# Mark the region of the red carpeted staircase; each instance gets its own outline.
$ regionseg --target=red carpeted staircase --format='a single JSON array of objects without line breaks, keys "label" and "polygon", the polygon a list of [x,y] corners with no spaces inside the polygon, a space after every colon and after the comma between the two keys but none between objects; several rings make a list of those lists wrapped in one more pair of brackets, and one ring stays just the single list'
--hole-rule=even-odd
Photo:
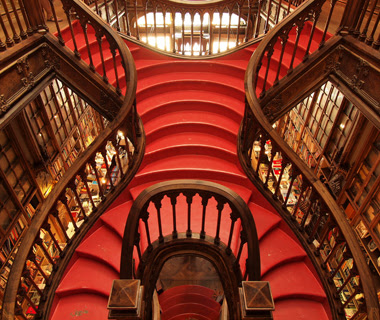
[{"label": "red carpeted staircase", "polygon": [[[253,186],[240,167],[236,149],[237,134],[244,110],[244,75],[249,59],[257,44],[221,58],[204,60],[188,60],[163,56],[128,42],[129,47],[134,57],[138,73],[137,106],[138,112],[142,118],[147,138],[146,153],[140,170],[129,186],[95,225],[77,249],[57,290],[50,318],[56,320],[80,319],[107,320],[107,302],[113,279],[118,279],[122,237],[129,210],[135,198],[147,187],[158,182],[174,179],[198,179],[216,182],[226,186],[238,193],[249,205],[255,220],[260,242],[262,279],[270,282],[275,304],[274,320],[295,320],[299,319],[322,320],[330,318],[326,296],[306,254],[289,229],[270,205]],[[177,302],[168,307],[160,297],[163,306],[174,310],[169,319],[184,319],[179,315],[173,317],[178,311]],[[83,59],[87,60],[87,51],[82,42],[79,46]],[[72,47],[69,31],[65,30],[64,37],[68,46]],[[269,81],[273,81],[275,71],[270,71]],[[112,59],[108,55],[109,67],[113,66]],[[90,39],[94,42],[94,37],[89,27]],[[198,319],[215,319],[206,316]],[[110,82],[115,81],[109,76]]]}]

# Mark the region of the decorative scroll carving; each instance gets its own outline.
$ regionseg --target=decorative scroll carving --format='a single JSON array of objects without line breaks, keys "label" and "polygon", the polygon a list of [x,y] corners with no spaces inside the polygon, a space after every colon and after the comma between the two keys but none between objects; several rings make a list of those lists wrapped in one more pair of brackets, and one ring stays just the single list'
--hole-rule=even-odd
[{"label": "decorative scroll carving", "polygon": [[277,116],[281,110],[283,105],[283,101],[281,95],[278,96],[270,101],[263,109],[263,112],[264,114],[267,118],[269,122],[272,122]]},{"label": "decorative scroll carving", "polygon": [[360,58],[359,62],[356,67],[356,73],[351,79],[349,84],[352,89],[362,89],[362,88],[365,83],[366,82],[362,79],[368,76],[369,72],[369,64],[363,60],[361,59]]},{"label": "decorative scroll carving", "polygon": [[18,74],[25,76],[20,80],[25,88],[28,89],[32,88],[35,84],[35,78],[33,74],[30,70],[30,66],[28,58],[28,56],[24,56],[17,61],[16,66]]},{"label": "decorative scroll carving", "polygon": [[118,107],[108,94],[101,90],[99,107],[102,109],[101,112],[109,117],[110,117],[113,119],[115,119],[119,111],[120,107]]},{"label": "decorative scroll carving", "polygon": [[43,56],[45,60],[44,61],[45,65],[47,68],[57,70],[55,69],[60,69],[60,60],[57,55],[55,55],[52,51],[50,47],[45,44],[43,47],[42,52],[42,56]]},{"label": "decorative scroll carving", "polygon": [[0,95],[0,116],[4,114],[8,110],[9,106],[7,103],[7,102],[4,95],[2,95],[4,94]]}]

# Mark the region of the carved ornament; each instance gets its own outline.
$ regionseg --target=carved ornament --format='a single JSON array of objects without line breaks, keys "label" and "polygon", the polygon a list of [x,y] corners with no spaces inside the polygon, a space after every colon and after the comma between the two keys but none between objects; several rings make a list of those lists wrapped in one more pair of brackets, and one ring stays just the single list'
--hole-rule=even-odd
[{"label": "carved ornament", "polygon": [[281,111],[283,105],[283,101],[281,95],[278,96],[270,101],[263,109],[263,112],[269,122],[273,122],[273,121],[276,117]]},{"label": "carved ornament", "polygon": [[44,57],[44,61],[45,65],[48,69],[52,69],[57,70],[55,69],[60,69],[60,60],[57,55],[55,55],[51,49],[51,48],[46,45],[44,45],[42,49],[42,56]]}]

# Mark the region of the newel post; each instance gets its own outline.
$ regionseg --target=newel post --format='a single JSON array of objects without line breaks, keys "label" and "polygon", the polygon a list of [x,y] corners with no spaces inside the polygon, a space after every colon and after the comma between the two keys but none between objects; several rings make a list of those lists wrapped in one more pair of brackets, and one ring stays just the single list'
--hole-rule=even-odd
[{"label": "newel post", "polygon": [[275,308],[274,307],[274,303],[270,287],[269,282],[265,281],[243,281],[242,286],[239,290],[240,298],[240,302],[242,318],[244,320],[273,320],[273,316],[272,312]]},{"label": "newel post", "polygon": [[142,313],[144,309],[143,294],[143,287],[140,283],[140,280],[128,279],[117,279],[113,281],[113,282],[111,291],[108,302],[107,308],[109,311],[108,319],[139,320],[143,318],[143,314]]},{"label": "newel post", "polygon": [[40,5],[40,0],[21,0],[25,9],[29,22],[33,31],[33,32],[37,32],[39,30],[43,29],[47,30],[47,28],[44,17],[41,4]]}]

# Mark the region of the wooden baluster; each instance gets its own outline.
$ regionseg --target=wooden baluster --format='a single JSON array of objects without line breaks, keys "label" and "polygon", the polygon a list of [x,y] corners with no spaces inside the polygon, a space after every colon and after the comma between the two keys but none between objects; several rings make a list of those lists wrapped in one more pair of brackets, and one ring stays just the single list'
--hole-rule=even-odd
[{"label": "wooden baluster", "polygon": [[55,8],[53,2],[53,0],[49,0],[50,5],[53,16],[55,23],[56,29],[58,32],[59,37],[57,38],[62,38],[60,27],[59,25],[57,16]]},{"label": "wooden baluster", "polygon": [[226,250],[226,252],[229,256],[232,252],[231,247],[232,239],[234,232],[233,234],[235,224],[239,216],[237,212],[233,211],[230,214],[231,223],[230,226],[230,230],[229,235],[228,242]]},{"label": "wooden baluster", "polygon": [[33,278],[31,277],[31,273],[29,269],[24,269],[22,273],[22,277],[28,280],[28,281],[36,290],[41,297],[43,294],[41,290],[35,282]]},{"label": "wooden baluster", "polygon": [[[310,198],[310,201],[307,209],[305,214],[303,216],[299,225],[299,229],[302,233],[304,230],[306,221],[310,215],[311,214],[315,214],[317,213],[313,212],[312,213],[313,207],[314,204],[316,206],[318,203],[315,198],[316,197],[312,195]],[[314,211],[316,210],[314,207]]]},{"label": "wooden baluster", "polygon": [[288,189],[287,194],[284,200],[283,206],[286,210],[287,203],[289,199],[293,184],[297,176],[295,172],[294,172],[295,170],[293,169],[293,173]]},{"label": "wooden baluster", "polygon": [[380,14],[378,14],[377,17],[376,21],[372,29],[372,31],[369,37],[368,36],[365,42],[366,44],[371,45],[374,43],[374,37],[376,30],[377,32],[377,26],[378,28],[380,18]]},{"label": "wooden baluster", "polygon": [[204,16],[203,11],[200,15],[200,35],[199,40],[200,44],[199,47],[200,45],[200,50],[199,55],[202,56],[203,48],[203,22]]},{"label": "wooden baluster", "polygon": [[[125,29],[124,33],[125,31],[128,36],[131,36],[130,27],[129,17],[128,8],[128,1],[126,0],[124,2],[124,16],[126,23],[126,31]],[[136,20],[136,24],[137,26],[137,22]]]},{"label": "wooden baluster", "polygon": [[186,54],[185,53],[185,19],[186,13],[185,15],[182,11],[181,13],[182,19],[182,55]]},{"label": "wooden baluster", "polygon": [[[166,37],[166,8],[164,7],[162,8],[163,20],[163,26],[164,42],[164,50],[167,51],[168,51]],[[170,35],[170,31],[169,29],[169,33]]]},{"label": "wooden baluster", "polygon": [[18,1],[20,8],[26,27],[26,32],[28,35],[32,35],[33,34],[33,30],[32,28],[29,20],[26,11],[23,1]]},{"label": "wooden baluster", "polygon": [[305,54],[303,58],[303,61],[306,61],[308,58],[310,53],[310,49],[311,43],[313,39],[314,34],[316,26],[319,16],[320,12],[316,13],[315,13],[314,17],[314,21],[312,27],[309,38],[309,40]]},{"label": "wooden baluster", "polygon": [[274,194],[273,192],[273,197],[274,199],[278,199],[278,197],[280,186],[280,182],[281,182],[284,171],[288,164],[288,160],[287,162],[283,156],[282,163],[280,174],[277,180],[277,184],[275,190]]},{"label": "wooden baluster", "polygon": [[260,146],[260,152],[259,157],[257,162],[256,173],[257,174],[258,174],[260,165],[262,160],[265,156],[265,148],[264,148],[266,141],[266,137],[264,136],[260,136],[260,141],[259,141],[261,145]]},{"label": "wooden baluster", "polygon": [[34,264],[42,276],[45,280],[47,283],[49,279],[48,277],[42,269],[40,265],[39,264],[36,259],[36,255],[32,252],[30,252],[27,258],[29,260]]},{"label": "wooden baluster", "polygon": [[237,256],[236,257],[236,264],[239,264],[239,261],[241,257],[242,251],[244,246],[247,242],[247,238],[246,234],[244,230],[241,230],[240,235],[240,244]]},{"label": "wooden baluster", "polygon": [[152,246],[150,237],[149,224],[148,226],[149,213],[146,208],[142,212],[140,216],[140,217],[144,223],[145,227],[146,235],[148,243],[148,250],[150,251],[152,250]]},{"label": "wooden baluster", "polygon": [[144,11],[145,23],[145,31],[146,39],[146,43],[149,43],[148,38],[148,31],[147,16],[147,12],[148,0],[144,1],[146,2],[143,2]]},{"label": "wooden baluster", "polygon": [[110,50],[112,55],[114,71],[115,72],[116,84],[116,91],[118,95],[121,95],[121,90],[119,81],[118,68],[117,70],[116,54],[117,44],[112,40],[114,39],[110,39],[110,41],[108,41],[110,44]]},{"label": "wooden baluster", "polygon": [[59,217],[59,211],[57,210],[53,210],[51,213],[52,216],[54,217],[58,224],[66,240],[67,243],[69,240],[69,238],[66,232],[66,230],[63,225],[62,222]]},{"label": "wooden baluster", "polygon": [[95,5],[95,11],[98,16],[101,16],[99,9],[98,0],[96,0],[94,1]]},{"label": "wooden baluster", "polygon": [[[30,306],[34,311],[37,315],[38,311],[38,308],[31,299],[28,295],[26,289],[24,287],[20,286],[18,289],[17,294],[18,295],[27,300],[27,301]],[[23,314],[21,315],[23,315],[25,319],[27,319]]]},{"label": "wooden baluster", "polygon": [[106,15],[106,20],[109,25],[110,23],[110,16],[109,11],[108,4],[107,0],[104,0],[104,8]]},{"label": "wooden baluster", "polygon": [[361,13],[359,18],[356,24],[355,31],[354,29],[353,35],[357,37],[360,35],[360,29],[367,11],[367,10],[370,0],[366,0],[366,1],[361,9]]},{"label": "wooden baluster", "polygon": [[287,9],[286,16],[289,15],[292,1],[290,0],[288,0],[288,5]]},{"label": "wooden baluster", "polygon": [[255,38],[257,38],[259,34],[260,30],[261,17],[260,13],[262,8],[263,0],[258,0],[258,8],[256,16],[256,23]]},{"label": "wooden baluster", "polygon": [[3,43],[0,37],[0,51],[5,51],[6,49],[6,44],[5,46],[4,41]]},{"label": "wooden baluster", "polygon": [[[106,176],[108,177],[110,185],[110,189],[113,189],[114,187],[114,185],[112,181],[112,174],[108,163],[107,156],[107,152],[104,150],[102,150],[101,153],[104,159],[104,163],[106,167]],[[107,187],[106,185],[106,189],[107,191]]]},{"label": "wooden baluster", "polygon": [[172,234],[173,238],[177,238],[178,236],[177,228],[176,223],[176,210],[177,198],[179,195],[179,193],[173,193],[175,194],[170,194],[169,197],[171,202],[172,208],[173,227],[173,231]]},{"label": "wooden baluster", "polygon": [[[13,42],[17,43],[21,41],[21,39],[17,33],[14,26],[5,0],[1,0],[9,25],[13,33],[13,40],[9,41],[7,41],[8,46],[13,46],[14,43]],[[7,34],[5,24],[3,28],[4,29],[4,33]],[[7,39],[9,36],[8,34]],[[3,26],[3,23],[2,24]]]},{"label": "wooden baluster", "polygon": [[[116,153],[115,155],[117,163],[118,168],[120,173],[120,177],[123,178],[125,174],[123,168],[120,157],[119,150],[119,145],[116,141],[115,143],[116,147],[115,149]],[[126,140],[126,137],[125,138]],[[127,141],[126,142],[127,144]]]},{"label": "wooden baluster", "polygon": [[157,213],[158,226],[159,232],[159,243],[163,243],[164,241],[164,239],[162,229],[161,213],[162,203],[162,198],[157,199],[153,200],[153,202],[155,206]]},{"label": "wooden baluster", "polygon": [[[93,208],[92,211],[94,211],[96,207],[96,206],[92,197],[91,190],[88,184],[87,177],[86,173],[82,172],[77,174],[80,178],[84,184],[86,189],[87,194],[89,195],[89,199]],[[99,187],[98,187],[99,189],[101,188]]]},{"label": "wooden baluster", "polygon": [[220,244],[220,228],[222,211],[223,211],[225,204],[226,203],[224,199],[218,198],[216,198],[217,202],[217,206],[216,207],[218,211],[218,215],[217,224],[216,234],[214,239],[214,243],[218,245]]},{"label": "wooden baluster", "polygon": [[95,68],[93,62],[92,54],[91,53],[89,41],[87,31],[87,19],[83,19],[86,17],[82,16],[80,20],[80,24],[81,24],[85,39],[86,45],[87,50],[90,63],[89,65],[91,71],[95,72]]},{"label": "wooden baluster", "polygon": [[157,24],[156,20],[157,12],[157,8],[153,2],[153,9],[152,7],[153,11],[154,25],[155,42],[155,46],[156,48],[158,47],[157,30]]},{"label": "wooden baluster", "polygon": [[67,211],[68,216],[72,223],[75,230],[76,232],[78,229],[77,225],[69,207],[67,198],[64,193],[59,199],[61,202],[65,207]]},{"label": "wooden baluster", "polygon": [[275,16],[275,24],[277,25],[279,21],[280,11],[281,13],[282,0],[280,0],[278,4],[278,8],[276,13]]},{"label": "wooden baluster", "polygon": [[321,211],[317,220],[312,230],[308,239],[307,240],[310,245],[313,242],[314,238],[315,235],[318,229],[321,224],[322,218],[325,217],[325,212],[327,211],[325,207],[323,206],[321,206]]},{"label": "wooden baluster", "polygon": [[301,33],[303,29],[305,22],[304,20],[300,20],[296,22],[296,38],[293,51],[290,65],[288,70],[287,73],[290,74],[293,72],[293,66],[295,57],[297,52],[298,46],[299,41]]},{"label": "wooden baluster", "polygon": [[69,7],[65,5],[64,8],[64,9],[67,19],[69,26],[72,39],[74,46],[74,53],[76,58],[81,59],[80,54],[78,50],[77,42],[76,40],[74,31],[70,15],[70,9]]},{"label": "wooden baluster", "polygon": [[[309,187],[306,183],[303,183],[301,187],[301,190],[300,195],[295,206],[293,210],[291,217],[294,222],[296,219],[296,214],[301,203],[301,199],[306,199],[306,195],[303,195],[308,192],[310,190],[307,190]],[[306,193],[306,189],[307,191]]]},{"label": "wooden baluster", "polygon": [[39,237],[37,237],[34,243],[40,247],[43,252],[44,256],[46,257],[50,264],[54,265],[55,264],[52,258],[46,248],[44,244],[42,239]]},{"label": "wooden baluster", "polygon": [[274,86],[278,85],[280,72],[281,70],[283,57],[285,50],[285,49],[289,36],[287,31],[285,31],[286,33],[281,35],[280,37],[281,41],[281,46],[282,46],[281,50],[280,59],[279,59],[277,71],[275,80],[273,84],[273,86]]},{"label": "wooden baluster", "polygon": [[240,27],[241,21],[241,13],[242,15],[241,10],[242,12],[240,4],[238,2],[237,6],[238,4],[238,16],[239,14],[238,23],[237,31],[236,40],[236,46],[240,45],[239,44]]},{"label": "wooden baluster", "polygon": [[139,233],[137,232],[136,232],[134,240],[134,245],[136,248],[140,262],[142,261],[142,255],[140,245],[140,238],[141,238]]},{"label": "wooden baluster", "polygon": [[205,239],[206,232],[205,231],[206,210],[207,208],[208,202],[211,197],[212,196],[207,194],[203,194],[201,195],[202,201],[202,224],[201,228],[200,237],[201,239]]},{"label": "wooden baluster", "polygon": [[269,30],[269,23],[272,7],[272,0],[269,0],[267,11],[265,24],[264,29],[264,30],[265,35]]},{"label": "wooden baluster", "polygon": [[345,253],[344,251],[342,257],[338,265],[335,269],[332,270],[332,273],[328,278],[329,283],[333,284],[334,283],[333,280],[336,275],[341,268],[344,263],[353,256],[351,254],[349,251],[349,249],[347,245]]},{"label": "wooden baluster", "polygon": [[186,192],[186,194],[184,194],[186,198],[187,206],[187,224],[186,237],[190,237],[192,236],[191,223],[191,206],[195,193],[193,192]]},{"label": "wooden baluster", "polygon": [[219,28],[218,43],[218,53],[220,53],[221,41],[221,37],[222,21],[223,11],[220,11],[219,14]]},{"label": "wooden baluster", "polygon": [[[173,8],[171,12],[172,19],[173,29],[172,35],[173,33],[172,44],[172,52],[175,53],[176,51],[175,46],[176,42],[175,35],[175,31],[176,27],[175,22],[175,17],[176,13]],[[178,47],[177,49],[179,53],[180,48]]]},{"label": "wooden baluster", "polygon": [[323,269],[326,269],[327,264],[331,258],[332,257],[334,256],[336,251],[340,246],[343,243],[344,239],[343,240],[340,234],[336,239],[336,242],[334,246],[331,250],[330,252],[323,263],[321,265]]},{"label": "wooden baluster", "polygon": [[62,253],[62,251],[57,240],[54,235],[51,229],[51,225],[49,223],[47,219],[46,219],[42,225],[41,228],[47,231],[51,238],[54,243],[55,246],[59,252],[60,256]]},{"label": "wooden baluster", "polygon": [[118,1],[116,0],[113,1],[114,8],[116,15],[116,27],[117,31],[120,31],[119,13],[118,6]]},{"label": "wooden baluster", "polygon": [[136,22],[136,36],[137,40],[140,40],[139,28],[138,21],[138,17],[137,4],[137,0],[135,0],[134,3],[135,18]]},{"label": "wooden baluster", "polygon": [[[375,10],[377,5],[377,1],[373,1],[371,10],[369,14],[370,15],[366,17],[367,19],[366,25],[365,26],[363,30],[359,36],[359,38],[358,36],[359,41],[363,41],[367,38],[367,34],[369,27],[371,21]],[[379,19],[379,15],[378,13],[378,17]]]},{"label": "wooden baluster", "polygon": [[331,0],[330,3],[330,7],[331,5],[329,12],[325,27],[322,37],[322,39],[319,45],[319,48],[323,47],[325,43],[325,40],[328,29],[331,19],[334,9],[335,5],[337,1],[338,0]]},{"label": "wooden baluster", "polygon": [[268,185],[269,179],[272,174],[273,177],[272,170],[273,170],[272,168],[274,156],[276,153],[276,151],[274,150],[276,146],[272,143],[272,147],[270,159],[268,166],[268,173],[265,180],[264,185],[267,189]]},{"label": "wooden baluster", "polygon": [[14,17],[15,15],[16,22],[18,26],[20,32],[19,36],[20,34],[21,39],[25,39],[29,36],[27,34],[23,29],[23,27],[21,21],[17,12],[17,9],[15,5],[14,0],[10,0],[10,3],[13,11]]},{"label": "wooden baluster", "polygon": [[103,81],[106,83],[108,83],[108,79],[107,77],[105,64],[103,52],[102,43],[103,39],[103,35],[101,30],[97,30],[96,33],[96,38],[98,43],[101,60],[103,72]]},{"label": "wooden baluster", "polygon": [[193,49],[194,43],[194,12],[192,12],[190,13],[191,25],[191,31],[190,44],[191,52],[190,50],[190,55],[193,56],[194,54],[194,47]]},{"label": "wooden baluster", "polygon": [[229,49],[230,49],[230,41],[231,25],[231,21],[232,13],[233,9],[232,11],[229,7],[228,10],[228,14],[229,20],[227,32],[227,44],[226,48]]},{"label": "wooden baluster", "polygon": [[270,68],[271,58],[274,52],[274,43],[273,43],[269,45],[268,44],[267,59],[267,63],[265,75],[263,83],[263,87],[261,92],[260,94],[260,98],[262,98],[265,96],[266,88],[267,83],[268,75]]},{"label": "wooden baluster", "polygon": [[[77,191],[77,186],[76,186],[74,181],[72,181],[68,186],[74,194],[74,196],[76,200],[76,204],[78,205],[84,220],[87,221],[88,219],[84,208],[83,207],[82,202],[79,195]],[[87,192],[89,191],[86,189],[87,195],[89,199],[93,197],[91,197],[91,192]],[[79,219],[79,214],[78,217]]]},{"label": "wooden baluster", "polygon": [[214,35],[213,36],[214,31],[213,22],[214,16],[214,12],[213,10],[210,14],[209,19],[209,34],[209,55],[211,55],[213,53],[213,49]]},{"label": "wooden baluster", "polygon": [[250,29],[252,24],[251,21],[251,15],[253,19],[253,17],[252,15],[251,0],[248,0],[248,13],[246,22],[246,26],[245,33],[244,42],[248,42],[249,36],[249,29]]}]

